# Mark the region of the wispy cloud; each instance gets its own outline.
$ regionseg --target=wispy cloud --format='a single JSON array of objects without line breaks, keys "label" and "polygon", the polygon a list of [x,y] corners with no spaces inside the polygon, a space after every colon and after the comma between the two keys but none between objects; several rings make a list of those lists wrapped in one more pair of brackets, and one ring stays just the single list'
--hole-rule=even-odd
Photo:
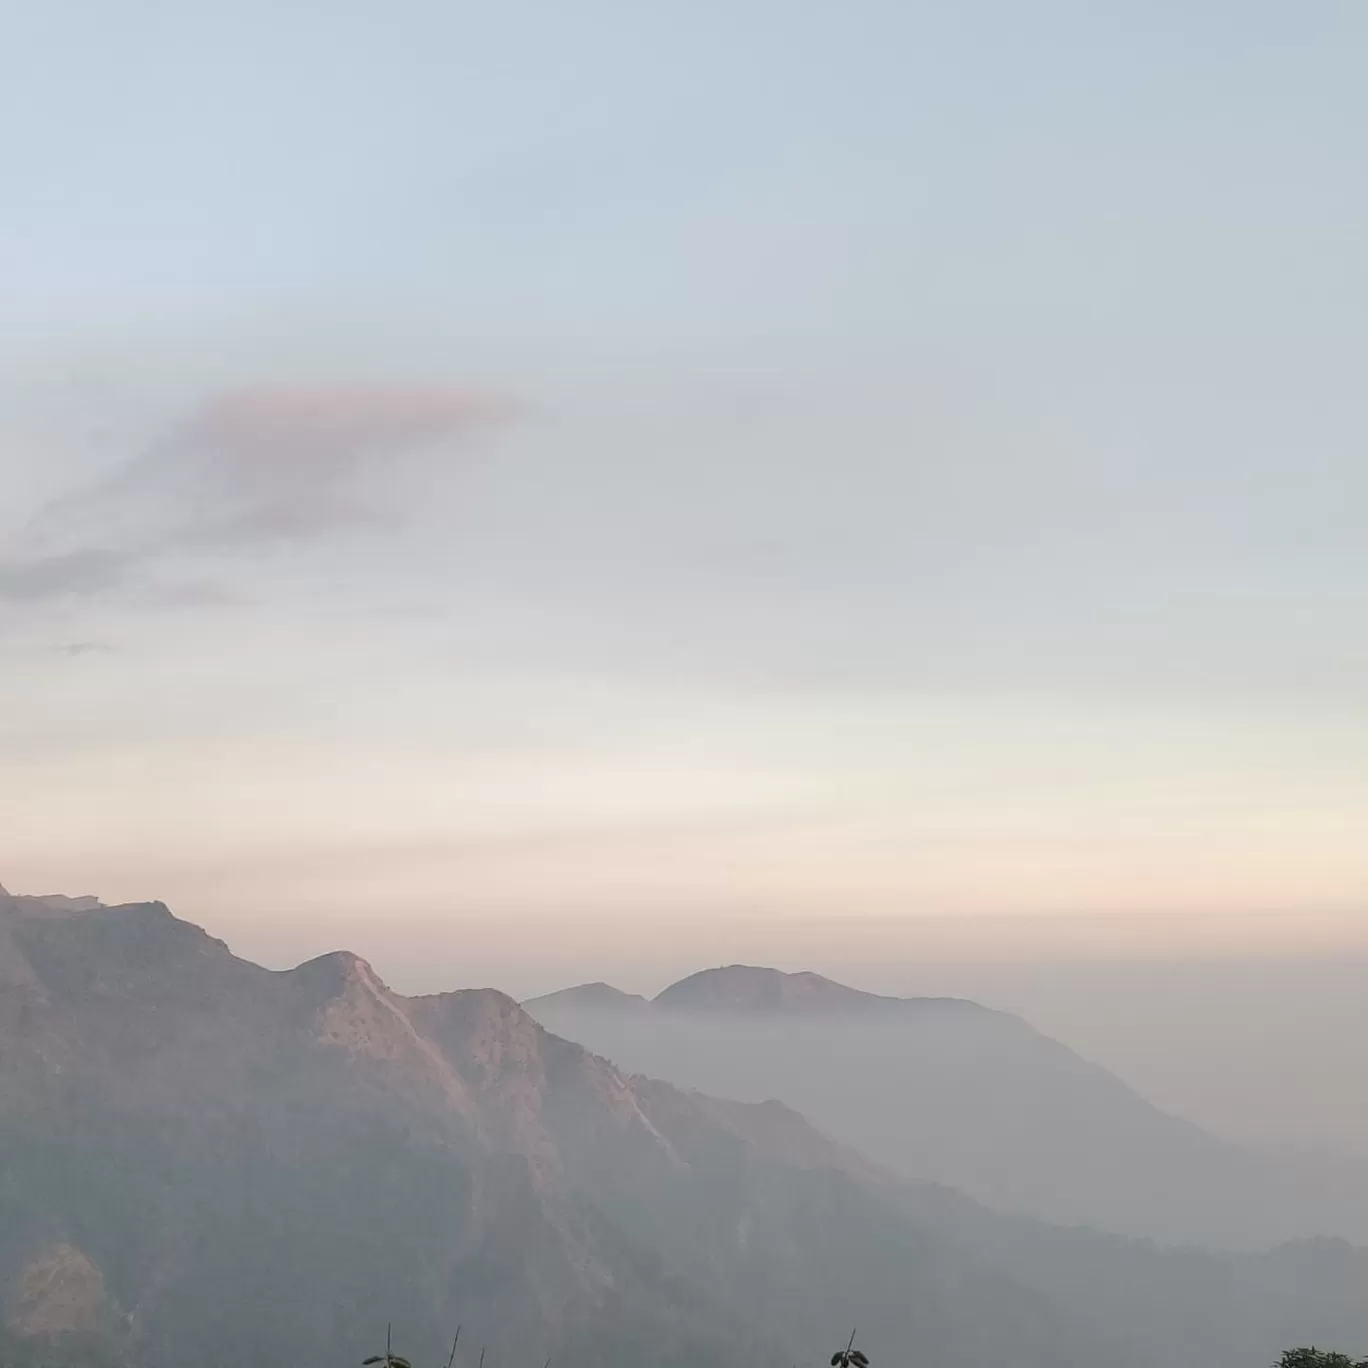
[{"label": "wispy cloud", "polygon": [[71,658],[76,658],[112,654],[115,648],[105,642],[91,640],[63,643],[53,647],[52,653]]},{"label": "wispy cloud", "polygon": [[100,592],[116,586],[145,562],[170,554],[309,540],[374,517],[360,488],[363,477],[418,452],[446,452],[454,442],[510,415],[513,406],[492,396],[450,388],[305,388],[264,386],[215,395],[151,446],[99,481],[47,504],[31,522],[21,544],[0,560],[0,600],[28,602]]},{"label": "wispy cloud", "polygon": [[15,603],[37,603],[72,596],[86,596],[110,590],[123,580],[130,560],[126,555],[112,550],[86,548],[57,553],[28,556],[22,555],[0,559],[0,600]]}]

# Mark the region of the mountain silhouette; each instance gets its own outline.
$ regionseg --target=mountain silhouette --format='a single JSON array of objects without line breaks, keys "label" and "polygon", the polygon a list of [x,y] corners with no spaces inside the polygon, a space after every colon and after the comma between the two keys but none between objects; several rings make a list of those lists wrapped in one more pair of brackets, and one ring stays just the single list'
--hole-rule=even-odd
[{"label": "mountain silhouette", "polygon": [[398,1351],[415,1363],[444,1361],[455,1326],[502,1362],[667,1366],[738,1360],[786,1368],[827,1344],[833,1327],[857,1321],[868,1352],[963,1368],[1005,1357],[1028,1368],[1175,1365],[1195,1350],[1216,1366],[1263,1360],[1302,1338],[1356,1342],[1368,1331],[1366,1256],[1342,1246],[1285,1250],[1257,1259],[1165,1251],[999,1217],[947,1190],[903,1183],[817,1131],[787,1106],[718,1100],[632,1074],[545,1030],[503,993],[478,989],[411,999],[391,990],[367,961],[340,951],[278,973],[249,963],[157,902],[111,908],[5,896],[0,914],[0,1360],[16,1364],[229,1365],[252,1359],[350,1363],[393,1320]]},{"label": "mountain silhouette", "polygon": [[999,1210],[1171,1241],[1198,1241],[1233,1248],[1259,1248],[1279,1240],[1327,1233],[1368,1241],[1368,1174],[1355,1184],[1244,1150],[1150,1104],[1118,1078],[1012,1015],[957,998],[898,998],[865,993],[815,974],[736,965],[692,973],[647,1003],[602,985],[570,989],[524,1004],[544,1026],[634,1070],[739,1101],[779,1098],[830,1134],[900,1176],[952,1185]]}]

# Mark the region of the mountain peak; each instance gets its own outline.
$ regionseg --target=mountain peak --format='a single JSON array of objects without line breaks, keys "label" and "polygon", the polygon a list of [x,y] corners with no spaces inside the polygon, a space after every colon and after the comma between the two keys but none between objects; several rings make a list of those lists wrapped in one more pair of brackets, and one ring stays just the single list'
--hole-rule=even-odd
[{"label": "mountain peak", "polygon": [[571,1007],[594,1010],[615,1010],[644,1008],[650,1005],[648,999],[638,994],[631,994],[603,981],[597,981],[567,988],[528,1000],[524,1005],[529,1008],[546,1006]]},{"label": "mountain peak", "polygon": [[349,982],[362,981],[379,983],[373,967],[359,955],[347,950],[335,950],[315,957],[285,972],[303,982],[316,981],[332,985],[339,989]]},{"label": "mountain peak", "polygon": [[11,909],[33,913],[49,912],[59,914],[72,914],[102,910],[105,906],[97,896],[89,895],[70,896],[61,894],[14,894],[0,884],[0,905]]},{"label": "mountain peak", "polygon": [[679,1009],[724,1009],[737,1010],[837,1008],[887,1001],[879,996],[859,991],[809,971],[789,973],[766,967],[730,965],[697,972],[667,987],[653,1001],[658,1006]]},{"label": "mountain peak", "polygon": [[298,1001],[320,1014],[320,1033],[335,1043],[346,1042],[371,1049],[378,1039],[391,1037],[397,1029],[401,1036],[411,1035],[411,1026],[385,985],[367,961],[350,951],[338,950],[321,955],[283,973],[281,978],[300,994]]}]

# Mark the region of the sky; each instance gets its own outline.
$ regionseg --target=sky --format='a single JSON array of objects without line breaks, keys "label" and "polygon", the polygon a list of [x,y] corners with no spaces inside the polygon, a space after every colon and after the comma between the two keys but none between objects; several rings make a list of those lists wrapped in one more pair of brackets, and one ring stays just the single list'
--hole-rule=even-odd
[{"label": "sky", "polygon": [[871,926],[869,964],[932,942],[991,957],[1230,955],[1368,949],[1368,335],[1368,10],[1355,3],[690,3],[155,3],[0,0],[0,771],[0,880],[12,889],[162,899],[252,956],[278,965],[346,943],[413,980],[509,974],[529,993],[611,961],[647,981],[730,952],[836,962],[850,925]]}]

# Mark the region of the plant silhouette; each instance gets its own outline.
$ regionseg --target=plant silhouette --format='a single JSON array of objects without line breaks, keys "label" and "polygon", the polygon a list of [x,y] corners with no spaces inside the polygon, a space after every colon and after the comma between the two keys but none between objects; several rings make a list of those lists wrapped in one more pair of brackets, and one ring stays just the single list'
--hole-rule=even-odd
[{"label": "plant silhouette", "polygon": [[869,1368],[870,1361],[862,1351],[853,1349],[853,1345],[856,1331],[852,1328],[852,1333],[845,1349],[838,1351],[831,1356],[830,1362],[831,1368]]},{"label": "plant silhouette", "polygon": [[373,1355],[363,1360],[363,1368],[369,1368],[373,1365],[382,1364],[387,1368],[411,1368],[411,1364],[406,1358],[393,1354],[391,1346],[392,1325],[387,1325],[386,1348],[384,1355]]}]

